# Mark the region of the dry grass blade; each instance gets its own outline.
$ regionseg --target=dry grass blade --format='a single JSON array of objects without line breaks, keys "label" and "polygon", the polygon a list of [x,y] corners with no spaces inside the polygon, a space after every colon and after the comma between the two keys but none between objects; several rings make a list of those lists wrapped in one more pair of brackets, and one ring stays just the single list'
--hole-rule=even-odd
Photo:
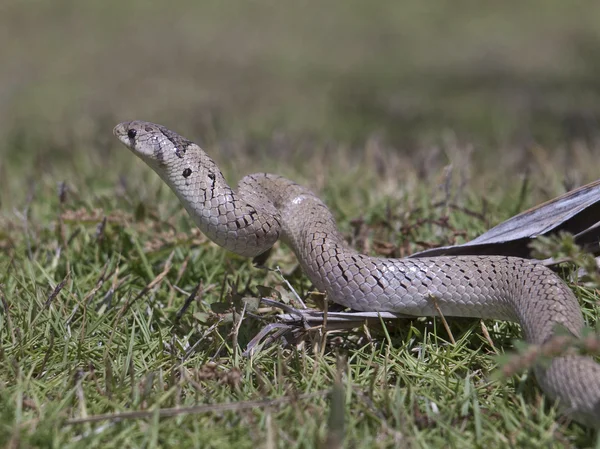
[{"label": "dry grass blade", "polygon": [[445,318],[445,317],[440,308],[436,297],[432,295],[430,299],[433,303],[438,315],[442,322],[445,329],[449,336],[451,343],[455,346],[456,342],[453,335],[449,325]]},{"label": "dry grass blade", "polygon": [[227,411],[239,411],[252,409],[269,407],[326,396],[330,392],[326,390],[316,392],[278,398],[252,401],[243,401],[232,403],[225,403],[174,408],[168,408],[155,410],[123,412],[119,413],[97,415],[81,418],[72,418],[65,421],[65,425],[71,425],[105,421],[119,421],[131,419],[144,419],[151,418],[156,415],[162,418],[193,414],[214,413],[219,413]]},{"label": "dry grass blade", "polygon": [[44,308],[48,308],[53,300],[57,297],[66,284],[70,276],[70,273],[67,273],[67,274],[64,278],[53,290],[48,296],[48,297],[44,305]]}]

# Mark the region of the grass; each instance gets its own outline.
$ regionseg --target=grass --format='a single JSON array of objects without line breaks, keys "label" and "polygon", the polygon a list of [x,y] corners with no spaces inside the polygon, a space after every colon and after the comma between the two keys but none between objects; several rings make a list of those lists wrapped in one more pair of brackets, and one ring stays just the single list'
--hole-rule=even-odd
[{"label": "grass", "polygon": [[[383,447],[600,447],[597,434],[560,418],[527,372],[496,382],[497,356],[511,350],[520,333],[516,325],[491,321],[471,320],[449,320],[454,344],[440,320],[422,318],[323,336],[315,332],[302,345],[273,344],[247,359],[241,355],[246,345],[266,324],[241,311],[262,295],[293,298],[285,280],[314,306],[320,301],[287,248],[277,245],[264,270],[211,244],[193,227],[176,199],[151,171],[116,142],[110,130],[119,121],[136,118],[162,123],[199,143],[222,165],[230,180],[264,169],[285,175],[318,191],[335,213],[343,233],[354,246],[369,254],[402,257],[429,246],[461,242],[528,207],[597,178],[600,81],[598,20],[600,8],[587,2],[566,7],[561,0],[506,2],[474,7],[470,2],[407,2],[391,0],[368,5],[352,0],[289,3],[258,0],[251,2],[8,0],[0,4],[0,261],[0,446],[7,447]],[[572,283],[590,327],[598,329],[598,285]]]},{"label": "grass", "polygon": [[[114,142],[104,151],[81,149],[61,173],[66,187],[57,188],[55,172],[40,176],[21,197],[11,198],[15,212],[4,214],[0,243],[4,249],[0,270],[0,336],[0,439],[6,447],[255,447],[436,447],[598,447],[594,433],[560,419],[526,372],[502,382],[492,380],[498,354],[502,354],[519,335],[517,325],[485,321],[493,345],[485,338],[479,320],[450,320],[455,345],[438,319],[420,318],[398,324],[327,335],[312,334],[306,343],[285,348],[279,342],[248,358],[240,356],[247,343],[265,324],[249,316],[238,322],[244,298],[256,298],[266,292],[289,299],[292,295],[278,273],[253,267],[252,262],[224,252],[195,231],[176,199],[147,168]],[[316,152],[295,175],[298,180],[310,179],[339,216],[341,228],[356,246],[376,254],[402,255],[428,245],[445,244],[475,236],[490,225],[560,190],[560,176],[555,168],[561,152],[548,153],[541,171],[529,175],[529,188],[523,189],[523,178],[514,179],[509,188],[500,175],[478,174],[468,160],[452,171],[434,170],[418,176],[419,160],[391,153],[385,167],[377,162],[385,151],[372,142],[360,160],[355,156],[342,157],[344,146],[328,153]],[[281,267],[283,275],[301,295],[316,301],[291,252],[279,245],[268,260],[268,267]],[[597,293],[592,286],[574,285],[592,327],[598,316]],[[4,192],[17,192],[27,177],[3,178]],[[270,161],[237,161],[247,169],[263,163],[275,170],[287,172]],[[596,148],[580,149],[579,162],[593,156]],[[23,166],[5,165],[3,171],[27,173]],[[482,198],[477,186],[486,186],[490,193]],[[585,181],[586,163],[577,169]],[[243,171],[229,163],[226,172]],[[131,414],[122,420],[113,419],[119,413]],[[209,149],[219,158],[219,145]],[[399,181],[396,173],[407,174]]]}]

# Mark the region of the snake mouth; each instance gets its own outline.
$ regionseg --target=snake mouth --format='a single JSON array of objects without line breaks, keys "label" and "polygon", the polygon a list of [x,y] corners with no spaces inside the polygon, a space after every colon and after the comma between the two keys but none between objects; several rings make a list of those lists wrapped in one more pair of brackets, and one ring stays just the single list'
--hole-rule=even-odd
[{"label": "snake mouth", "polygon": [[129,127],[130,122],[124,122],[117,124],[113,129],[113,135],[115,135],[118,139],[122,141],[124,136],[125,138],[127,135],[127,131]]},{"label": "snake mouth", "polygon": [[118,137],[123,134],[124,128],[124,124],[126,123],[118,123],[113,129],[113,134]]},{"label": "snake mouth", "polygon": [[122,122],[124,123],[120,123],[113,128],[113,135],[122,143],[129,147],[130,143],[127,138],[127,126],[130,122]]},{"label": "snake mouth", "polygon": [[137,122],[129,121],[127,122],[122,122],[116,125],[113,129],[113,133],[122,144],[132,151],[137,154],[142,154],[143,152],[138,149],[137,141],[141,136],[139,130],[141,129],[135,124]]}]

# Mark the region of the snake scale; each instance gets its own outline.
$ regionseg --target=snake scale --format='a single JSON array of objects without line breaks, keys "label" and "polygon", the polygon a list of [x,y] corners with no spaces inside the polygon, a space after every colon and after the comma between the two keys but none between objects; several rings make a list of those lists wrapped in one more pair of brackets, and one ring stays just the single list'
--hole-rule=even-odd
[{"label": "snake scale", "polygon": [[[252,257],[267,251],[279,238],[291,247],[298,259],[304,272],[317,288],[326,292],[330,300],[358,311],[386,311],[415,316],[436,316],[440,310],[444,316],[488,318],[514,321],[520,324],[527,342],[538,345],[547,342],[559,327],[580,338],[584,322],[580,308],[572,291],[549,269],[534,261],[505,256],[454,256],[408,259],[388,259],[365,256],[350,248],[338,230],[335,220],[326,205],[308,189],[280,176],[264,173],[248,175],[241,180],[236,191],[228,185],[215,162],[197,145],[163,126],[141,121],[119,123],[114,129],[115,137],[151,167],[172,189],[202,232],[219,245],[239,255]],[[551,398],[557,400],[566,414],[591,427],[600,427],[600,366],[591,357],[570,354],[535,364],[534,371],[542,390]]]}]

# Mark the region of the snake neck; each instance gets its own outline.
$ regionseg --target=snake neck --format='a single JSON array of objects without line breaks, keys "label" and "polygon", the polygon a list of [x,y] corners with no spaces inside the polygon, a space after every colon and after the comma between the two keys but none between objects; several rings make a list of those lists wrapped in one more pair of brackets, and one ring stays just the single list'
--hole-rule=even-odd
[{"label": "snake neck", "polygon": [[315,256],[322,251],[343,251],[353,254],[357,252],[350,247],[338,229],[336,221],[326,204],[309,189],[281,176],[267,173],[260,173],[245,176],[239,183],[237,190],[241,196],[264,206],[262,210],[266,213],[277,215],[281,226],[281,232],[280,239],[293,250],[301,261],[311,254]]},{"label": "snake neck", "polygon": [[272,211],[266,212],[261,205],[247,200],[231,189],[217,165],[208,155],[195,144],[191,144],[186,149],[184,158],[172,157],[167,163],[149,164],[176,195],[196,224],[207,237],[220,246],[244,257],[254,257],[268,250],[279,238],[280,228],[277,214]]}]

